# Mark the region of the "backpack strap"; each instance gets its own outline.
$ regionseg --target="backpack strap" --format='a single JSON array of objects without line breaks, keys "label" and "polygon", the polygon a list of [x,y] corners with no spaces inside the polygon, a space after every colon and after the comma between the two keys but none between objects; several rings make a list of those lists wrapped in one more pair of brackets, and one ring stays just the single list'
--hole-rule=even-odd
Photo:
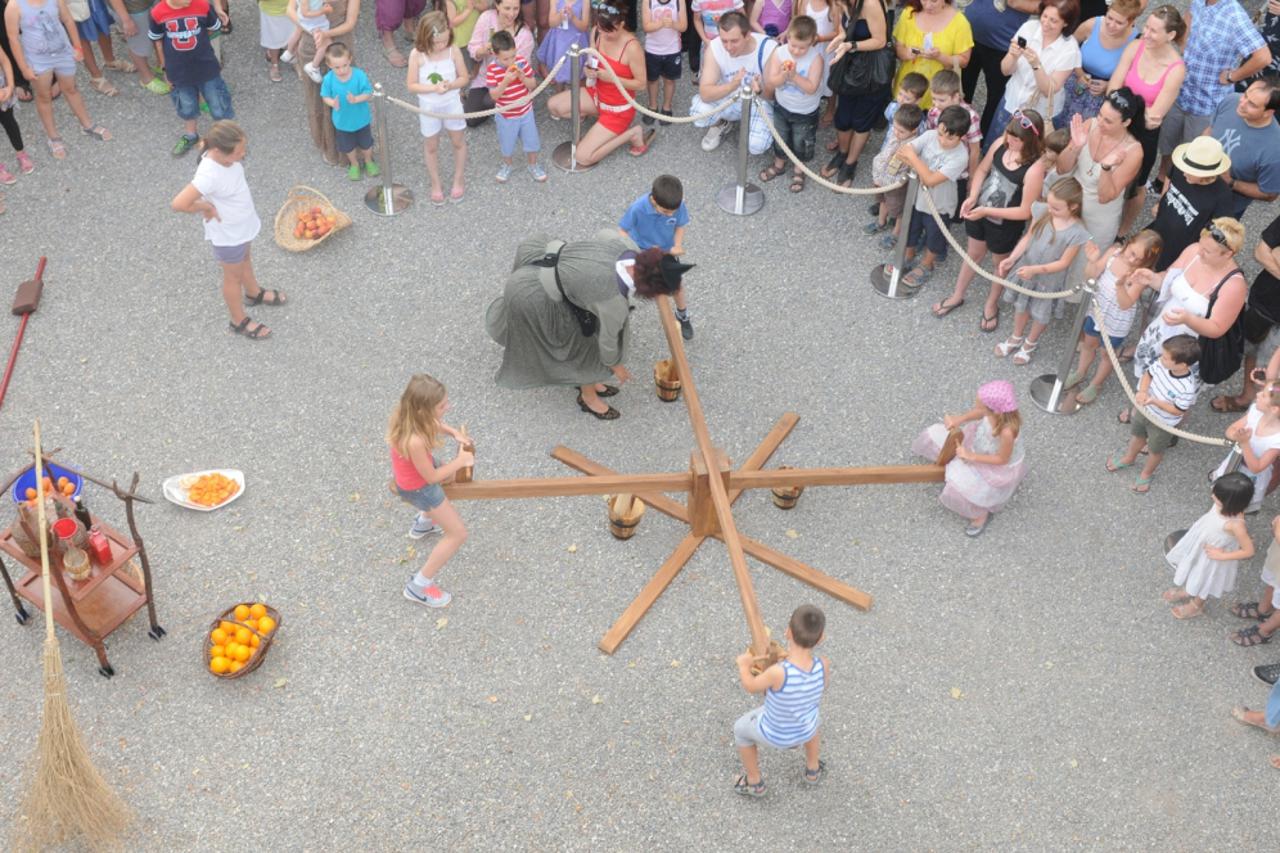
[{"label": "backpack strap", "polygon": [[1216,303],[1220,289],[1234,276],[1238,274],[1243,278],[1245,273],[1239,268],[1235,268],[1229,272],[1220,280],[1211,293],[1208,300],[1208,306],[1206,312],[1206,319],[1211,315],[1213,308]]}]

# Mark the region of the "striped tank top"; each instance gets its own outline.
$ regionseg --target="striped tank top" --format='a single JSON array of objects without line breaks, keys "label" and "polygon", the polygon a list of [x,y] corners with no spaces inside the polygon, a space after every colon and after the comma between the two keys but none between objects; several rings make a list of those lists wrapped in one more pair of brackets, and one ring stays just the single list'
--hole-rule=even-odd
[{"label": "striped tank top", "polygon": [[808,673],[786,659],[780,663],[784,672],[784,682],[780,690],[768,689],[765,694],[764,710],[759,722],[760,731],[769,742],[780,748],[790,748],[804,743],[812,738],[819,725],[819,705],[825,685],[824,667],[820,658],[815,657],[812,669]]}]

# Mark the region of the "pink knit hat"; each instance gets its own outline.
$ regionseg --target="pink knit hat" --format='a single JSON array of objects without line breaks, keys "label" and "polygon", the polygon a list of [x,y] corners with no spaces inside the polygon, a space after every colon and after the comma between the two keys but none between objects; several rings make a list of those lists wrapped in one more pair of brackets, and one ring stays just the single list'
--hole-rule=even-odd
[{"label": "pink knit hat", "polygon": [[980,402],[993,412],[1000,414],[1010,413],[1018,410],[1018,406],[1014,387],[1010,382],[1002,380],[996,380],[984,384],[979,388],[977,396]]}]

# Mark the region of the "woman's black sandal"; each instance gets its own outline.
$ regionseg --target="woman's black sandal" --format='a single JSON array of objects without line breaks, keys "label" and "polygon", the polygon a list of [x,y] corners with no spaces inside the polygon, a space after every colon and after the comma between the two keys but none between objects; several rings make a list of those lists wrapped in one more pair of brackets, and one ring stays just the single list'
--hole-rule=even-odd
[{"label": "woman's black sandal", "polygon": [[246,315],[244,319],[238,324],[234,323],[229,323],[229,327],[232,332],[236,334],[241,335],[253,340],[262,340],[268,338],[272,332],[262,323],[257,323],[255,328],[251,331],[247,328],[249,324],[255,322],[251,318]]},{"label": "woman's black sandal", "polygon": [[1272,635],[1262,635],[1258,625],[1253,625],[1237,631],[1229,635],[1230,639],[1236,644],[1243,647],[1251,647],[1268,643],[1272,640]]},{"label": "woman's black sandal", "polygon": [[855,177],[857,166],[857,160],[852,163],[846,163],[841,166],[839,173],[838,184],[843,187],[851,187]]},{"label": "woman's black sandal", "polygon": [[256,306],[264,304],[268,306],[282,306],[287,304],[287,298],[277,290],[262,288],[256,296],[245,296],[246,303],[251,306]]},{"label": "woman's black sandal", "polygon": [[842,167],[847,157],[847,152],[841,151],[837,149],[827,164],[821,171],[820,175],[825,178],[829,178],[837,175]]},{"label": "woman's black sandal", "polygon": [[619,411],[610,406],[607,408],[606,412],[601,413],[594,410],[586,403],[580,392],[577,398],[577,402],[581,409],[599,419],[608,421],[618,419],[621,415]]}]

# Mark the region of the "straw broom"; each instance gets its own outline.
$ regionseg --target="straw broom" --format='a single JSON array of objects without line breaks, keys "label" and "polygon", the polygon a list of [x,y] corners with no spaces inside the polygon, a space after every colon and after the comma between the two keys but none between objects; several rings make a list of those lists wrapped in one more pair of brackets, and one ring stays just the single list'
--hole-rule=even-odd
[{"label": "straw broom", "polygon": [[44,672],[44,703],[42,725],[36,753],[37,765],[34,783],[29,790],[24,804],[25,826],[17,830],[16,844],[21,848],[40,849],[80,836],[93,849],[116,848],[131,819],[131,813],[96,769],[76,727],[69,707],[59,645],[54,625],[48,550],[48,530],[45,509],[44,473],[39,421],[33,427],[35,448],[39,535],[46,634],[43,656]]}]

